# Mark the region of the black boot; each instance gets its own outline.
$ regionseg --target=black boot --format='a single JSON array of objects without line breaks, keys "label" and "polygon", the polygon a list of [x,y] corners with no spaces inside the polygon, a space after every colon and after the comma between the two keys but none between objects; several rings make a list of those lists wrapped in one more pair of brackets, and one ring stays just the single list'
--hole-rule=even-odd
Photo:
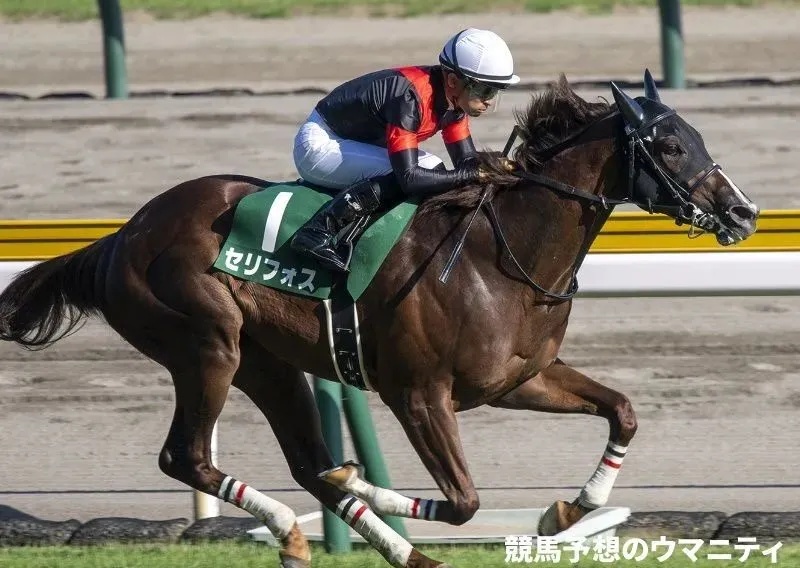
[{"label": "black boot", "polygon": [[382,196],[380,178],[375,178],[362,181],[343,191],[330,201],[296,232],[291,242],[291,246],[294,251],[315,258],[323,267],[340,272],[350,272],[345,262],[336,251],[336,235],[349,223],[376,211],[382,204]]}]

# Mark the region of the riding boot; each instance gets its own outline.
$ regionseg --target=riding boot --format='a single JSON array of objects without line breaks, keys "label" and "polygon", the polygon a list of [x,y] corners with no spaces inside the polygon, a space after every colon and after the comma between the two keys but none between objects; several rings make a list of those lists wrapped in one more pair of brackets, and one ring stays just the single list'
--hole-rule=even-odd
[{"label": "riding boot", "polygon": [[347,273],[349,269],[336,250],[336,235],[348,224],[362,217],[368,216],[386,204],[397,192],[391,190],[391,185],[396,183],[394,174],[363,180],[343,191],[330,201],[296,232],[291,242],[291,247],[294,251],[314,258],[323,266],[331,270]]}]

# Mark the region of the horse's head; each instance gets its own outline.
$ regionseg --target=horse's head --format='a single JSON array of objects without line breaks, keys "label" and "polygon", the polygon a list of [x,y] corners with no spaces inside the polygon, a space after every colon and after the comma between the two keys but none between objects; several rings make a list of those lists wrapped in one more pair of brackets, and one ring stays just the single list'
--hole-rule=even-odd
[{"label": "horse's head", "polygon": [[700,133],[670,108],[662,103],[652,76],[645,71],[645,97],[631,98],[612,82],[611,86],[615,100],[625,123],[626,148],[629,176],[629,198],[640,207],[650,212],[666,213],[680,222],[685,222],[715,232],[720,245],[730,245],[745,239],[755,232],[759,209],[734,183],[710,157]]}]

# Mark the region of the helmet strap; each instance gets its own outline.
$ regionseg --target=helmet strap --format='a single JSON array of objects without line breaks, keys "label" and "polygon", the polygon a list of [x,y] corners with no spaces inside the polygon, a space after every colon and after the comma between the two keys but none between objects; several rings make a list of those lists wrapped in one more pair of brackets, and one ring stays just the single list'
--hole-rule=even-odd
[{"label": "helmet strap", "polygon": [[465,87],[462,87],[462,91],[458,91],[460,92],[454,96],[448,96],[447,94],[450,90],[447,79],[447,74],[451,74],[455,75],[458,79],[463,81],[459,73],[445,66],[442,66],[442,70],[444,75],[443,80],[443,86],[445,90],[445,97],[448,103],[449,110],[454,110],[458,108],[456,102],[461,93]]}]

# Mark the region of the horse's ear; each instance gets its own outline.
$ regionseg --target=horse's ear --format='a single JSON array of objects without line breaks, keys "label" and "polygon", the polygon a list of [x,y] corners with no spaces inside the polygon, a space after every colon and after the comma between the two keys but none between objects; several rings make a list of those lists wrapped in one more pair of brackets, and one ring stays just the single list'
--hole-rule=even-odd
[{"label": "horse's ear", "polygon": [[646,69],[644,75],[644,84],[645,96],[649,99],[653,100],[657,102],[661,102],[660,98],[655,81],[650,73],[649,69]]},{"label": "horse's ear", "polygon": [[638,129],[644,121],[645,112],[639,103],[626,94],[612,81],[611,88],[615,101],[627,124],[633,128]]}]

